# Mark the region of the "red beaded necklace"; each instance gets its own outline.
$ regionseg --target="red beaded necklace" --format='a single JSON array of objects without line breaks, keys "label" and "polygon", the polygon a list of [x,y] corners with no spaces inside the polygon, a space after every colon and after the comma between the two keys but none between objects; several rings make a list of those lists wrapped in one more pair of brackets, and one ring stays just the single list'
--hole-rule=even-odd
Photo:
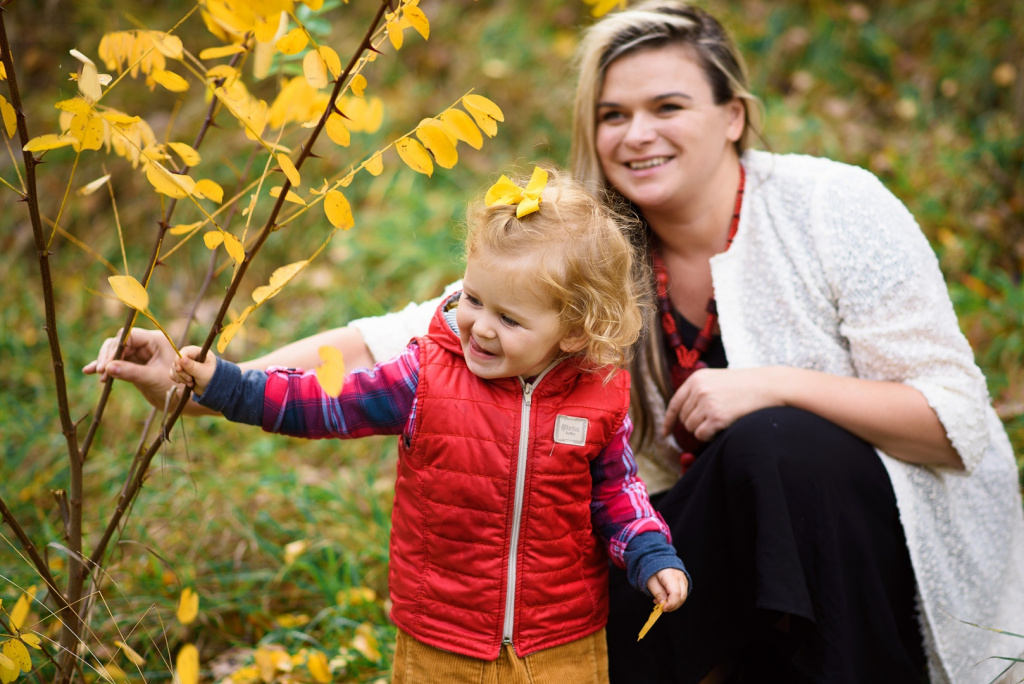
[{"label": "red beaded necklace", "polygon": [[[674,390],[678,389],[693,372],[707,366],[702,357],[711,343],[717,320],[717,309],[714,297],[709,298],[706,309],[708,315],[703,328],[697,336],[692,349],[686,347],[677,328],[674,311],[668,296],[669,274],[656,248],[652,253],[652,261],[655,278],[661,324],[667,343],[674,352],[669,359],[670,372]],[[694,452],[703,444],[678,420],[672,432],[681,450],[680,463],[684,471],[696,459]],[[740,164],[739,184],[727,239],[726,252],[731,245],[738,228],[745,183],[745,171]]]}]

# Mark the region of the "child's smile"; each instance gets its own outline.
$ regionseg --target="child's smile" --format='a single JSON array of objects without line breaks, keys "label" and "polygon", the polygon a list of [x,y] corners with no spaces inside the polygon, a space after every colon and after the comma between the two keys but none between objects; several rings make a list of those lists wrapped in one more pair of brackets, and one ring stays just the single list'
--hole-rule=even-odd
[{"label": "child's smile", "polygon": [[559,355],[572,350],[550,297],[530,276],[531,258],[494,257],[480,249],[469,256],[456,316],[464,355],[469,369],[477,376],[488,379],[519,376],[527,378],[540,374]]}]

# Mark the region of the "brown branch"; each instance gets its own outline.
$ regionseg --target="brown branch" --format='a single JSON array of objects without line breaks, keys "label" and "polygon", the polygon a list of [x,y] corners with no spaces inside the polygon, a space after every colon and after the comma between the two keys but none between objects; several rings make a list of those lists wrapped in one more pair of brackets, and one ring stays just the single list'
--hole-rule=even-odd
[{"label": "brown branch", "polygon": [[[191,391],[186,387],[181,398],[165,420],[159,434],[143,456],[126,489],[119,498],[114,512],[90,559],[93,565],[99,565],[108,545],[122,518],[141,487],[148,467],[183,411],[191,395]],[[292,183],[286,179],[276,203],[258,237],[237,269],[203,346],[202,360],[220,330],[224,317],[245,273],[253,258],[274,230],[276,221]],[[384,0],[370,24],[352,59],[336,82],[330,98],[331,103],[310,135],[295,166],[299,168],[305,159],[309,157],[313,146],[334,106],[334,102],[359,58],[371,45],[372,39],[388,6],[388,1]]]},{"label": "brown branch", "polygon": [[31,539],[20,525],[2,498],[0,496],[0,521],[5,522],[12,530],[32,564],[37,573],[47,586],[50,592],[58,603],[59,610],[64,610],[70,607],[51,573],[45,560],[39,553]]}]

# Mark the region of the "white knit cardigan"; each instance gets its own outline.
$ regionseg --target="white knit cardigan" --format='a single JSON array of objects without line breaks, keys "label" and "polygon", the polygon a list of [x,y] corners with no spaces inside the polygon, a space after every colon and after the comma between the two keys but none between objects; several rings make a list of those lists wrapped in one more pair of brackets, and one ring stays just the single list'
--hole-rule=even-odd
[{"label": "white knit cardigan", "polygon": [[[862,169],[819,158],[748,151],[743,158],[747,179],[738,233],[730,250],[710,260],[721,333],[730,369],[782,365],[859,378],[903,382],[919,390],[937,414],[966,470],[911,465],[878,452],[891,478],[917,581],[919,617],[932,682],[990,682],[1007,664],[993,656],[1017,656],[1024,648],[1024,639],[998,634],[984,627],[1024,634],[1024,518],[1013,452],[1002,425],[991,406],[985,382],[959,326],[934,254],[910,213],[873,175]],[[388,316],[354,321],[377,360],[389,358],[425,329],[436,300]],[[653,493],[670,487],[679,476],[678,451],[670,441],[637,456],[640,473]],[[657,397],[651,378],[637,378],[648,385],[648,396]],[[663,407],[653,406],[653,414],[660,417]]]}]

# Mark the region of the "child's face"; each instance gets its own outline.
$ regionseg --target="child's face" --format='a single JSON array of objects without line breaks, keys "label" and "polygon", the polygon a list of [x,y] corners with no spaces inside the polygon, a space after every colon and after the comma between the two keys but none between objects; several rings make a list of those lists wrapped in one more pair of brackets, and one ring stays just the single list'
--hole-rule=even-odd
[{"label": "child's face", "polygon": [[462,292],[456,315],[463,350],[468,367],[475,375],[487,379],[521,376],[527,378],[540,374],[561,352],[572,351],[560,324],[552,299],[530,278],[530,260],[526,258],[496,259],[479,249],[468,257]]}]

